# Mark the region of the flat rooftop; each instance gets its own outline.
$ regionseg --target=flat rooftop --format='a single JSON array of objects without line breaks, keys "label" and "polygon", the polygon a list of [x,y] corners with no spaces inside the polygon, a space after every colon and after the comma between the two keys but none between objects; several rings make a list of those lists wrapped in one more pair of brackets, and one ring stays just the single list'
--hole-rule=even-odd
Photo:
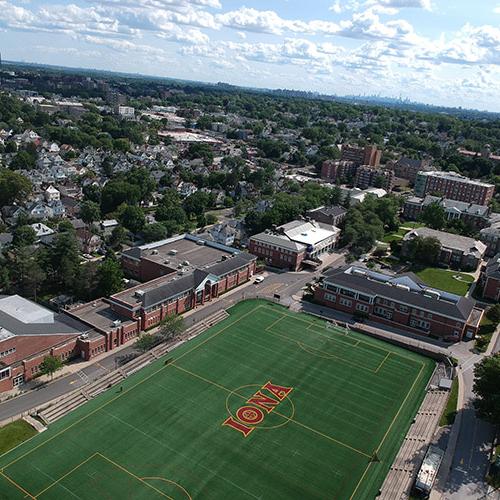
[{"label": "flat rooftop", "polygon": [[172,269],[177,270],[183,269],[187,272],[196,268],[202,268],[216,263],[235,254],[240,253],[237,250],[193,237],[180,236],[125,251],[123,254],[126,257],[145,259],[164,265]]},{"label": "flat rooftop", "polygon": [[110,304],[100,299],[75,308],[68,311],[72,316],[77,318],[84,323],[92,325],[93,327],[106,332],[115,326],[114,321],[121,321],[121,324],[130,324],[134,322],[125,317],[117,314],[112,310]]}]

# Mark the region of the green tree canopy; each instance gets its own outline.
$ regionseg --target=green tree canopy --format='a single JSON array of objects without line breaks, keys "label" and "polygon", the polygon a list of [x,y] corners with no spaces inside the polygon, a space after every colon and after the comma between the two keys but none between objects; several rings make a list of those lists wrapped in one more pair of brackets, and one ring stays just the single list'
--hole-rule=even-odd
[{"label": "green tree canopy", "polygon": [[477,364],[474,370],[475,379],[473,388],[476,398],[474,405],[480,417],[497,426],[500,425],[500,353],[498,353],[493,356],[485,357],[481,362]]}]

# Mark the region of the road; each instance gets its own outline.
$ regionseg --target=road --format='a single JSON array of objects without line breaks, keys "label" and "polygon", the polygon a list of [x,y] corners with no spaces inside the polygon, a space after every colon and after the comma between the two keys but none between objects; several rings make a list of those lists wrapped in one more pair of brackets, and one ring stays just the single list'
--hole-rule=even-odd
[{"label": "road", "polygon": [[[474,354],[467,343],[451,347],[452,354],[460,360],[462,377],[462,385],[464,393],[464,406],[462,410],[461,423],[451,468],[443,493],[445,500],[481,499],[496,500],[500,499],[498,492],[488,495],[488,486],[485,482],[485,478],[488,468],[490,447],[494,437],[494,429],[491,425],[477,417],[473,405],[474,395],[472,391],[474,379],[474,366],[485,356],[481,354]],[[493,352],[498,352],[499,342],[497,342]]]},{"label": "road", "polygon": [[[111,351],[110,355],[93,364],[88,366],[80,371],[83,375],[76,373],[69,374],[43,386],[6,401],[0,404],[0,422],[37,407],[85,385],[89,381],[84,378],[95,380],[117,367],[120,360],[123,356],[134,354],[135,350],[132,345],[122,349],[118,352]],[[286,273],[268,273],[264,281],[257,285],[251,284],[235,290],[215,301],[207,304],[194,311],[185,317],[186,326],[189,327],[215,312],[224,308],[225,309],[246,298],[265,297],[271,297],[276,293],[280,294],[284,303],[291,300],[291,296],[298,293],[306,284],[319,275],[319,271],[314,272]]]}]

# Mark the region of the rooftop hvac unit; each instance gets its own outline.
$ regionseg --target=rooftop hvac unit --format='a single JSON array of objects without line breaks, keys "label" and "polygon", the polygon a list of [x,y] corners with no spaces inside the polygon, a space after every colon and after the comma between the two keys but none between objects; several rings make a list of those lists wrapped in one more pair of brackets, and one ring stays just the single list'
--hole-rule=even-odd
[{"label": "rooftop hvac unit", "polygon": [[145,294],[144,290],[138,290],[135,292],[135,296],[138,298],[142,298]]},{"label": "rooftop hvac unit", "polygon": [[204,244],[206,243],[202,240],[197,240],[196,244],[202,246],[206,245]]},{"label": "rooftop hvac unit", "polygon": [[121,320],[114,320],[113,322],[113,326],[116,327],[120,325],[121,325]]},{"label": "rooftop hvac unit", "polygon": [[87,340],[89,336],[88,333],[83,333],[80,337],[80,339],[85,340],[86,338]]},{"label": "rooftop hvac unit", "polygon": [[441,295],[438,291],[428,289],[424,291],[424,296],[435,299],[440,299]]},{"label": "rooftop hvac unit", "polygon": [[151,254],[154,255],[158,255],[158,253],[159,253],[157,249],[153,249],[155,250],[152,250]]},{"label": "rooftop hvac unit", "polygon": [[183,264],[181,265],[188,266],[190,265],[189,261],[185,260],[181,263]]},{"label": "rooftop hvac unit", "polygon": [[169,251],[169,255],[175,256],[176,254],[177,256],[178,251],[174,249],[173,249]]}]

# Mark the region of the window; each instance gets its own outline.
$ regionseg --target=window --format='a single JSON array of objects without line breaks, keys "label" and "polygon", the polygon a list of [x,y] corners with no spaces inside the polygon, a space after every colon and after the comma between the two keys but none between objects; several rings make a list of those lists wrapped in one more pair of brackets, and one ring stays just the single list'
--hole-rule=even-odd
[{"label": "window", "polygon": [[427,321],[422,320],[415,318],[411,318],[410,321],[410,325],[411,327],[425,331],[429,331],[430,327],[430,323]]},{"label": "window", "polygon": [[1,351],[0,353],[0,358],[3,357],[7,356],[16,352],[16,347],[8,349],[4,351]]},{"label": "window", "polygon": [[355,293],[349,290],[348,290],[341,288],[340,287],[339,292],[340,294],[350,297],[354,297],[355,295]]},{"label": "window", "polygon": [[332,294],[328,293],[325,293],[324,296],[325,300],[332,302],[336,302],[336,296]]},{"label": "window", "polygon": [[10,377],[10,367],[0,370],[0,380],[2,380]]},{"label": "window", "polygon": [[358,294],[358,300],[360,300],[364,302],[370,303],[371,299],[371,297],[363,294]]},{"label": "window", "polygon": [[347,307],[351,307],[352,305],[352,301],[341,297],[339,301],[340,304],[345,306]]},{"label": "window", "polygon": [[376,306],[374,309],[374,314],[381,317],[391,320],[393,315],[392,311],[386,309],[382,307]]},{"label": "window", "polygon": [[356,310],[363,312],[368,312],[369,308],[368,306],[364,304],[359,304],[359,302],[356,306]]},{"label": "window", "polygon": [[407,306],[403,305],[399,305],[399,308],[400,312],[407,313],[408,313],[409,309]]}]

